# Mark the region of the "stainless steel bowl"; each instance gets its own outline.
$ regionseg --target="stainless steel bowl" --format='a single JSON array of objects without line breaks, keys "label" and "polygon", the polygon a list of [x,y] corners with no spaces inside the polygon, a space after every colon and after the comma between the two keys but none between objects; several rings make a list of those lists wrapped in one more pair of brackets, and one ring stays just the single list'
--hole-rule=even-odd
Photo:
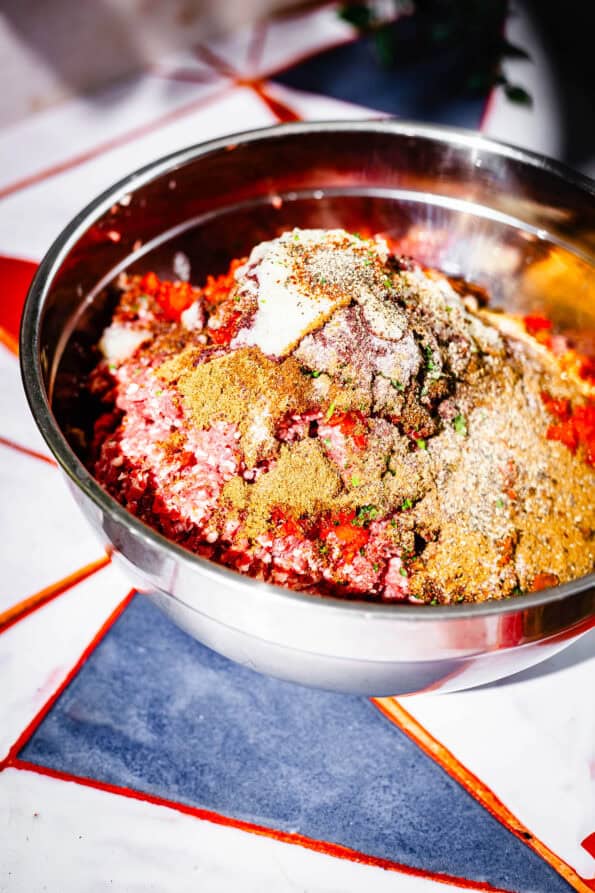
[{"label": "stainless steel bowl", "polygon": [[405,239],[421,259],[489,287],[495,302],[515,310],[547,312],[565,330],[595,329],[595,230],[593,184],[544,158],[461,131],[384,121],[295,124],[237,135],[180,151],[125,178],[82,211],[57,239],[40,266],[27,299],[21,331],[21,365],[26,392],[38,426],[66,476],[73,495],[104,544],[125,565],[134,580],[178,625],[212,648],[259,671],[314,686],[376,695],[463,688],[519,671],[555,653],[595,623],[595,574],[550,590],[507,601],[447,607],[392,606],[300,594],[250,579],[186,552],[134,518],[101,489],[76,455],[76,427],[84,425],[88,407],[77,382],[94,361],[90,350],[109,314],[112,279],[123,269],[140,272],[150,269],[171,277],[179,251],[191,260],[193,281],[220,269],[255,243],[294,225],[364,229]]}]

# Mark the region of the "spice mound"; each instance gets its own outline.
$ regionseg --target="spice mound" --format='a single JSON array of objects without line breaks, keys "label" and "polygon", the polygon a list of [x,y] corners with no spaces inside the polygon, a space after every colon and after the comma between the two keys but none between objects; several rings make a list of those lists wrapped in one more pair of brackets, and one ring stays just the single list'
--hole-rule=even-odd
[{"label": "spice mound", "polygon": [[233,261],[225,275],[210,276],[202,287],[159,279],[154,273],[120,278],[117,307],[97,346],[102,355],[86,386],[100,409],[87,450],[89,466],[103,487],[136,516],[192,552],[259,579],[305,591],[359,599],[435,604],[501,599],[556,585],[589,573],[595,564],[595,366],[541,316],[515,317],[487,309],[478,289],[392,252],[381,237],[368,239],[340,230],[294,230],[255,247],[248,258]]}]

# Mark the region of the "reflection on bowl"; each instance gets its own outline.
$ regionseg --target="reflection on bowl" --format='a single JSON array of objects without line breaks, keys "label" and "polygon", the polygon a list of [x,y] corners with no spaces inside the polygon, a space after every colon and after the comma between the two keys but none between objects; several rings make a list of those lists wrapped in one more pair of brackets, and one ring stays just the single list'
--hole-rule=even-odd
[{"label": "reflection on bowl", "polygon": [[97,485],[77,456],[77,431],[88,425],[88,408],[79,381],[95,362],[93,348],[114,304],[113,279],[123,270],[173,278],[182,257],[190,258],[193,282],[225,269],[231,258],[245,255],[252,245],[296,226],[371,231],[399,241],[421,261],[486,286],[496,304],[513,311],[545,313],[564,331],[595,329],[593,241],[595,229],[592,185],[544,159],[461,132],[392,122],[349,123],[288,125],[233,137],[179,152],[125,179],[87,208],[61,235],[40,266],[25,308],[21,339],[21,360],[26,391],[39,427],[66,475],[73,495],[107,547],[112,548],[136,581],[178,624],[211,647],[258,670],[308,684],[376,695],[462,688],[515,672],[546,658],[595,623],[595,575],[553,589],[509,601],[433,608],[368,604],[301,594],[247,578],[189,553],[160,536],[124,510]]}]

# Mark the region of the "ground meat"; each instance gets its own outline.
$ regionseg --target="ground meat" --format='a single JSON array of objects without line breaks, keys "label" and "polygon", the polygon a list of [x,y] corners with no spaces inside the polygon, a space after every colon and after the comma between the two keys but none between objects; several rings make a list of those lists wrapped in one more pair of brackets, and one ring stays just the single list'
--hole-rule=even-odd
[{"label": "ground meat", "polygon": [[592,571],[595,564],[595,387],[593,358],[583,356],[541,316],[519,319],[487,310],[483,291],[392,254],[382,240],[360,238],[341,231],[294,231],[256,247],[249,259],[234,261],[226,275],[209,278],[203,288],[160,281],[154,274],[120,279],[121,299],[98,345],[105,356],[88,379],[89,392],[104,405],[86,459],[100,483],[131,512],[184,547],[254,577],[293,588],[350,598],[434,604],[504,598],[571,580]]}]

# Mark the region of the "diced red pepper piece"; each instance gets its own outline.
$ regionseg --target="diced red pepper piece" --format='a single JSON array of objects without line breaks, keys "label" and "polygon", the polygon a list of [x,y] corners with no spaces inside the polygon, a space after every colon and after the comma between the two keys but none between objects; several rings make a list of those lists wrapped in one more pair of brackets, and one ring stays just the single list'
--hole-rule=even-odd
[{"label": "diced red pepper piece", "polygon": [[551,320],[541,315],[527,315],[523,317],[523,323],[528,334],[535,336],[542,332],[550,332],[553,326]]},{"label": "diced red pepper piece", "polygon": [[332,516],[322,524],[320,531],[320,537],[325,540],[332,532],[338,540],[341,546],[343,560],[348,564],[355,556],[368,542],[370,534],[367,529],[354,523],[356,516],[355,511],[345,511]]},{"label": "diced red pepper piece", "polygon": [[579,373],[580,377],[587,381],[591,382],[595,385],[595,357],[588,357],[583,359],[579,368]]},{"label": "diced red pepper piece", "polygon": [[544,589],[556,586],[559,584],[559,579],[557,575],[543,572],[536,575],[532,582],[530,589],[533,592],[540,591]]},{"label": "diced red pepper piece", "polygon": [[230,316],[226,322],[217,329],[213,328],[208,329],[211,339],[216,345],[225,345],[229,344],[238,331],[238,325],[241,314],[239,311],[234,311]]},{"label": "diced red pepper piece", "polygon": [[571,415],[571,408],[569,399],[559,398],[553,398],[548,392],[544,391],[541,394],[541,398],[548,412],[559,420],[564,421],[568,420]]},{"label": "diced red pepper piece", "polygon": [[142,291],[157,301],[164,316],[171,321],[175,322],[179,321],[181,315],[193,302],[195,298],[192,286],[187,282],[178,281],[174,282],[159,279],[154,272],[150,272],[141,278],[140,287]]},{"label": "diced red pepper piece", "polygon": [[332,427],[338,427],[345,436],[350,436],[357,448],[361,450],[365,449],[367,445],[366,428],[366,419],[362,412],[355,410],[345,412],[337,411],[326,421]]},{"label": "diced red pepper piece", "polygon": [[576,452],[578,445],[578,437],[575,429],[572,420],[556,425],[552,425],[547,429],[546,436],[548,440],[560,442],[566,446],[572,453]]}]

